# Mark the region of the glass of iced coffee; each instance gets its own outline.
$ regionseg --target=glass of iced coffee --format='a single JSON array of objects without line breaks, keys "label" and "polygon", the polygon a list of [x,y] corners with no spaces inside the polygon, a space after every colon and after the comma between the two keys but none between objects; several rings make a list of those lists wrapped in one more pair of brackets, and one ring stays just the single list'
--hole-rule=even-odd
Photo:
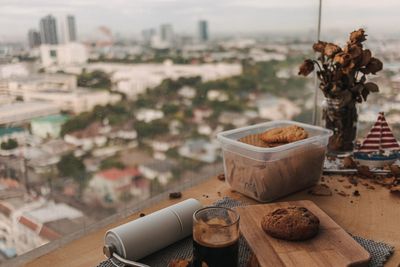
[{"label": "glass of iced coffee", "polygon": [[194,213],[193,218],[193,267],[238,267],[238,261],[239,221],[240,218],[238,213],[232,209],[221,207],[207,207],[199,210]]}]

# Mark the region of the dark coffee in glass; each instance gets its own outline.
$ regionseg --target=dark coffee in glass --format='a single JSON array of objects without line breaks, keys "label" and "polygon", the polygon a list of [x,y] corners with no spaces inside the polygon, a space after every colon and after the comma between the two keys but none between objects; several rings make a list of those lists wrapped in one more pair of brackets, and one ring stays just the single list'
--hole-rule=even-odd
[{"label": "dark coffee in glass", "polygon": [[193,234],[193,267],[238,267],[238,250],[239,228],[239,217],[237,213],[231,209],[218,207],[209,207],[198,210],[194,215]]}]

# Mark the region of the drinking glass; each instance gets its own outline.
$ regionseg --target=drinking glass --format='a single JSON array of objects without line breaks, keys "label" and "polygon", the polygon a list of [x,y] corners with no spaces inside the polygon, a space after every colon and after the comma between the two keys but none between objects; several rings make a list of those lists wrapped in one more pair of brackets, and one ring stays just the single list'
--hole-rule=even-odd
[{"label": "drinking glass", "polygon": [[238,242],[240,234],[239,233],[239,214],[235,211],[229,208],[212,206],[200,209],[195,212],[193,216],[193,267],[238,267]]}]

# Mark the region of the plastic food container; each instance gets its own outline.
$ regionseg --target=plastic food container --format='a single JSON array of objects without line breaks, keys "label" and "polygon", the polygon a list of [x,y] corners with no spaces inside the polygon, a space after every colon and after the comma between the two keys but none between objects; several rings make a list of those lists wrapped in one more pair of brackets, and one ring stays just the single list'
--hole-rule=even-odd
[{"label": "plastic food container", "polygon": [[[224,164],[224,170],[227,183],[235,190],[260,202],[269,202],[289,194],[306,188],[314,184],[319,180],[322,170],[327,146],[329,138],[332,134],[332,131],[319,127],[292,121],[273,121],[255,125],[222,132],[216,136],[221,144],[222,148]],[[303,140],[272,148],[266,148],[258,147],[240,142],[238,139],[251,134],[257,134],[273,128],[287,126],[290,125],[297,125],[304,128],[308,133],[308,138]]]}]

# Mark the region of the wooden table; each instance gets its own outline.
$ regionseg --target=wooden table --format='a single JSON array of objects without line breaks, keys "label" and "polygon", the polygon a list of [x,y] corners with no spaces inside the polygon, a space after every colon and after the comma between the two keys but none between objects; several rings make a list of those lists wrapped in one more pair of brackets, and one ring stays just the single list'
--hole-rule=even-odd
[{"label": "wooden table", "polygon": [[[357,187],[347,188],[349,183],[339,176],[325,177],[325,182],[334,192],[333,196],[315,196],[307,194],[307,190],[294,194],[282,199],[282,201],[308,199],[313,201],[341,226],[352,234],[393,245],[396,251],[385,266],[400,266],[400,197],[389,193],[389,190],[378,185],[373,185],[376,189],[368,189],[360,183]],[[138,212],[120,222],[98,230],[34,260],[26,264],[27,267],[42,267],[46,266],[71,267],[94,267],[105,259],[102,253],[103,240],[106,230],[139,217]],[[163,200],[150,208],[140,211],[147,214],[188,198],[196,198],[204,204],[210,204],[224,196],[227,196],[252,203],[256,202],[237,193],[232,191],[227,184],[215,178],[210,178],[209,180],[184,192],[181,200]],[[336,193],[334,189],[348,193],[351,196],[342,196]],[[354,189],[359,191],[360,196],[353,196]]]}]

